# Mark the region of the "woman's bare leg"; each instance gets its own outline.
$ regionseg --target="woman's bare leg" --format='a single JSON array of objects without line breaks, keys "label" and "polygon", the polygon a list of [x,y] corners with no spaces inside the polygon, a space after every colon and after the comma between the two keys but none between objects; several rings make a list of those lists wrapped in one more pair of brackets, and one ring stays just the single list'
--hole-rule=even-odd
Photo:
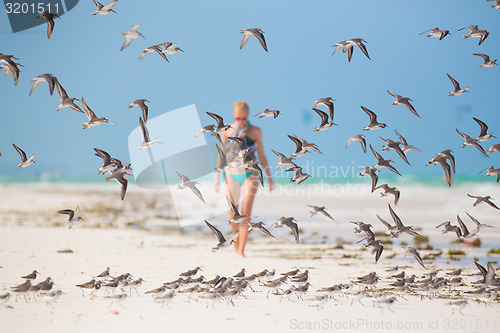
[{"label": "woman's bare leg", "polygon": [[[229,198],[235,205],[238,209],[238,200],[235,200],[235,198],[239,198],[240,194],[240,188],[239,184],[234,184],[235,180],[231,178],[227,173],[226,175],[225,181],[226,187],[226,192]],[[239,224],[233,223],[231,223],[231,227],[234,234],[235,233],[239,230]],[[233,244],[234,251],[238,251],[239,238],[240,237],[236,238]],[[228,220],[232,219],[233,215],[231,210],[228,206]]]},{"label": "woman's bare leg", "polygon": [[[244,215],[251,216],[252,209],[255,196],[257,192],[259,184],[255,172],[245,181],[243,191],[244,195],[241,209],[240,214]],[[244,257],[244,251],[246,243],[248,236],[248,224],[241,223],[239,236],[238,249],[238,254],[242,257]],[[244,222],[249,222],[249,219],[245,219]]]}]

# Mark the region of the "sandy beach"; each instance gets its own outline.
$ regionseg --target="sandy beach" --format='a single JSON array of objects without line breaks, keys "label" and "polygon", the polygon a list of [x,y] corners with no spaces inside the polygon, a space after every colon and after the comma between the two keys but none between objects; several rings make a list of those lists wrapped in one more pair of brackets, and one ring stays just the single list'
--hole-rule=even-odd
[{"label": "sandy beach", "polygon": [[[420,233],[429,237],[428,250],[421,251],[428,270],[423,269],[411,258],[402,256],[404,250],[399,243],[387,244],[379,262],[375,264],[373,251],[355,242],[363,237],[353,234],[353,225],[348,222],[360,220],[374,225],[374,231],[385,231],[374,213],[391,220],[387,210],[380,211],[381,201],[392,202],[390,198],[382,198],[369,192],[349,195],[349,185],[345,185],[342,193],[306,190],[306,196],[290,190],[290,196],[269,194],[258,196],[254,212],[263,219],[279,241],[252,232],[244,259],[239,259],[230,247],[211,254],[216,239],[206,226],[197,224],[182,229],[173,217],[167,192],[160,190],[143,190],[132,186],[125,202],[111,200],[118,195],[116,186],[93,184],[16,184],[2,186],[0,205],[0,294],[11,292],[12,296],[6,307],[0,306],[0,318],[4,332],[50,331],[57,332],[70,331],[83,332],[93,328],[132,331],[139,329],[172,329],[213,331],[231,329],[243,331],[334,331],[406,330],[411,332],[446,331],[496,332],[500,306],[498,300],[479,303],[462,292],[471,289],[470,283],[479,279],[473,258],[478,258],[482,264],[498,260],[498,256],[487,256],[486,252],[498,244],[499,228],[480,233],[482,248],[450,243],[454,238],[451,234],[443,235],[434,226],[455,217],[450,211],[465,215],[465,210],[484,223],[498,227],[498,213],[488,206],[472,208],[471,202],[465,199],[462,191],[492,191],[492,185],[487,184],[458,186],[451,191],[443,187],[428,188],[415,185],[404,190],[405,196],[395,208],[405,224],[415,226]],[[267,269],[276,271],[275,278],[292,269],[309,270],[311,288],[299,299],[293,293],[290,298],[272,295],[266,298],[268,289],[260,285],[266,278],[250,283],[255,292],[248,290],[234,300],[234,307],[223,300],[210,304],[194,295],[189,301],[186,294],[178,293],[168,305],[163,307],[145,292],[159,287],[165,282],[177,279],[179,273],[198,266],[202,267],[201,275],[210,280],[217,274],[230,277],[245,268],[248,275]],[[387,288],[394,280],[385,270],[398,264],[409,276],[413,274],[419,279],[430,270],[439,269],[439,277],[456,268],[462,268],[465,286],[457,287],[456,292],[449,292],[447,286],[432,299],[420,296],[425,292],[414,290],[405,293],[387,310],[374,305],[372,295]],[[120,304],[111,304],[106,290],[98,290],[92,298],[87,291],[85,297],[76,285],[91,280],[108,266],[112,276],[128,273],[146,280],[138,289],[140,296],[134,291]],[[50,276],[55,283],[53,290],[62,290],[64,294],[51,307],[41,298],[27,302],[22,297],[16,302],[10,288],[23,282],[21,277],[34,269],[41,273],[34,282],[39,282]],[[321,294],[317,289],[351,281],[373,271],[377,272],[381,279],[372,291],[358,301],[356,296],[338,293],[319,308],[311,299]],[[301,244],[295,244],[289,231],[269,227],[281,215],[295,216],[301,229]],[[73,207],[79,203],[85,222],[68,229],[65,217],[57,213],[58,209]],[[337,223],[308,213],[307,203],[326,204]],[[444,303],[463,297],[469,300],[462,315]],[[449,249],[462,249],[466,255],[451,258],[447,254]],[[402,236],[397,241],[413,244],[412,236]],[[434,260],[427,260],[426,254],[443,253]],[[230,231],[223,221],[218,225],[225,234]],[[283,289],[300,283],[288,283]],[[358,292],[363,287],[353,286]]]}]

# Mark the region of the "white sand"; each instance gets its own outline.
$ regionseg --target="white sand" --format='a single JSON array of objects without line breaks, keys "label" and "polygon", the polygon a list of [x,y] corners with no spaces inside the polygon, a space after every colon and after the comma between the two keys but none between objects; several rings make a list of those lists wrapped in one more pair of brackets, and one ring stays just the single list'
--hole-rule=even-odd
[{"label": "white sand", "polygon": [[[288,231],[271,229],[281,240],[254,236],[247,249],[247,258],[240,260],[230,248],[214,253],[209,252],[216,241],[204,226],[181,233],[175,221],[167,219],[171,207],[168,198],[160,191],[146,191],[132,187],[123,204],[119,199],[119,186],[81,185],[13,185],[0,187],[0,290],[0,295],[23,281],[20,277],[36,269],[42,274],[35,282],[50,276],[64,293],[52,309],[42,302],[9,301],[11,309],[0,306],[0,332],[24,332],[30,330],[41,332],[87,332],[92,329],[131,332],[138,329],[171,331],[179,328],[186,332],[202,331],[206,332],[234,330],[245,332],[311,331],[308,325],[316,325],[314,331],[354,331],[397,330],[399,324],[407,332],[452,331],[498,332],[500,306],[498,302],[487,306],[472,301],[463,311],[464,315],[453,314],[445,299],[422,300],[417,296],[401,297],[391,309],[395,313],[373,307],[370,299],[362,299],[365,306],[341,296],[338,302],[331,300],[321,310],[308,306],[307,299],[317,295],[316,289],[346,282],[374,270],[384,279],[376,288],[387,287],[385,269],[394,265],[407,266],[404,271],[421,276],[425,271],[409,258],[402,258],[403,248],[390,245],[376,265],[371,250],[360,252],[361,245],[347,245],[344,250],[333,249],[334,244],[313,244],[325,233],[331,242],[339,235],[352,244],[359,238],[348,221],[361,220],[374,225],[376,231],[384,229],[376,219],[376,212],[391,222],[386,205],[393,198],[379,198],[379,194],[327,195],[318,193],[308,198],[298,194],[258,196],[253,213],[262,217],[296,216],[303,231],[304,244],[294,244]],[[201,274],[210,279],[216,274],[231,276],[244,267],[250,273],[275,268],[278,273],[296,268],[309,269],[311,288],[302,301],[279,301],[279,297],[266,298],[266,290],[256,285],[256,293],[246,292],[248,299],[237,298],[234,308],[223,302],[207,309],[205,303],[187,302],[186,295],[178,295],[168,307],[163,308],[144,292],[176,279],[179,273],[201,265],[204,270]],[[500,213],[487,206],[472,208],[472,199],[463,196],[466,191],[496,197],[495,186],[487,184],[477,188],[456,188],[451,191],[442,187],[432,189],[420,187],[403,188],[401,202],[395,209],[404,223],[421,227],[423,234],[430,235],[431,244],[446,244],[455,238],[450,234],[441,236],[434,226],[445,220],[454,221],[456,213],[465,216],[466,210],[481,221],[500,227],[499,220]],[[142,277],[146,281],[139,289],[140,297],[134,294],[123,302],[124,308],[114,304],[110,309],[105,291],[99,291],[94,299],[82,296],[77,284],[85,282],[108,267],[114,275],[129,272],[136,278]],[[57,209],[72,208],[79,204],[87,224],[67,229],[64,216],[57,214]],[[469,258],[458,262],[444,259],[434,263],[427,261],[429,268],[448,269],[462,267],[468,275],[477,271]],[[310,218],[304,203],[326,205],[339,224],[318,217]],[[499,245],[499,228],[480,233],[483,242]],[[461,247],[469,256],[482,256],[489,248],[477,249]],[[478,280],[477,276],[465,276],[467,282]],[[133,222],[148,228],[126,227]],[[64,249],[72,249],[74,253],[56,253]],[[229,228],[220,223],[222,231],[228,234]],[[412,243],[410,236],[401,236],[402,240]],[[95,204],[102,201],[103,206],[95,210]],[[395,258],[385,258],[395,253]]]}]

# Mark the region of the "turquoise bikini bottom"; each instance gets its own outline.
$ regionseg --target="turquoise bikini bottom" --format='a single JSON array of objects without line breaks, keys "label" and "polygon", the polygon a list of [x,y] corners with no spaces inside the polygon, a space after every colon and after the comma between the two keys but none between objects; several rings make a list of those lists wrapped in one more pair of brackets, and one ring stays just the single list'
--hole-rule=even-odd
[{"label": "turquoise bikini bottom", "polygon": [[[243,184],[247,178],[249,178],[254,172],[255,171],[250,171],[250,172],[239,174],[234,174],[228,173],[227,174],[241,185],[243,185]],[[225,175],[226,173],[224,173],[224,177]]]}]

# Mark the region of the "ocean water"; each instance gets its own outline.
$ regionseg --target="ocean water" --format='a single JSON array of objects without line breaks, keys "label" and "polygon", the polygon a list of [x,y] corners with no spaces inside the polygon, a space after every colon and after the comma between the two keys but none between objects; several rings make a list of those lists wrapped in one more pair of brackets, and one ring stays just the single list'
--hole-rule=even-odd
[{"label": "ocean water", "polygon": [[[74,176],[55,173],[56,174],[32,174],[27,177],[25,176],[0,175],[0,184],[10,184],[21,183],[25,184],[32,183],[73,183],[77,184],[86,183],[99,183],[104,181],[104,177],[96,174],[95,176]],[[408,185],[417,184],[425,186],[446,186],[443,179],[442,175],[416,174],[406,174],[402,177],[386,173],[379,176],[379,183],[389,183],[393,186],[400,184]],[[332,177],[316,176],[312,176],[304,182],[306,183],[343,184],[348,184],[371,183],[369,176],[364,177],[351,174],[345,177],[341,175]],[[453,176],[453,185],[463,185],[469,183],[496,183],[496,177],[485,177],[484,174],[462,174]],[[285,174],[277,174],[273,175],[273,181],[277,184],[289,184],[292,173],[290,172]],[[196,179],[199,182],[213,182],[214,178],[213,173]],[[129,178],[129,182],[134,183],[133,173]],[[173,181],[178,183],[178,178]]]}]

